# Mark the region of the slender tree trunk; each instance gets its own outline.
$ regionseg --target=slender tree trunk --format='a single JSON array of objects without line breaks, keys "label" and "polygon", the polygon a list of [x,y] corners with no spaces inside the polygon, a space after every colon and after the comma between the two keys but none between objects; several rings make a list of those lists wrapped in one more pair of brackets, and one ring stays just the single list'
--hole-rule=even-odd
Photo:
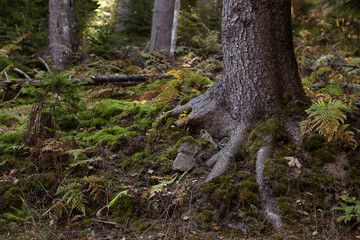
[{"label": "slender tree trunk", "polygon": [[123,23],[122,18],[123,18],[129,15],[129,7],[133,2],[135,0],[119,0],[117,11],[117,18],[116,29],[118,32],[122,32],[126,30],[126,27]]},{"label": "slender tree trunk", "polygon": [[[301,135],[296,122],[300,115],[296,110],[296,102],[305,100],[293,49],[291,19],[291,0],[223,0],[222,42],[224,61],[224,70],[222,75],[215,85],[206,92],[188,103],[175,109],[173,113],[192,107],[190,124],[197,128],[206,128],[215,138],[222,138],[226,136],[232,136],[227,146],[209,160],[208,165],[216,164],[209,176],[208,180],[220,175],[226,171],[232,157],[239,145],[244,144],[247,138],[247,129],[251,129],[259,121],[266,118],[273,118],[281,120],[295,142],[301,141]],[[285,115],[284,107],[291,110],[290,114]]]},{"label": "slender tree trunk", "polygon": [[171,43],[171,35],[172,25],[174,17],[174,8],[175,0],[155,0],[154,5],[151,38],[150,51],[161,51],[167,54],[169,54]]},{"label": "slender tree trunk", "polygon": [[50,52],[53,65],[60,69],[64,69],[72,60],[73,54],[77,51],[78,47],[77,39],[76,26],[76,6],[75,4],[76,0],[49,0],[49,32]]},{"label": "slender tree trunk", "polygon": [[174,13],[172,28],[171,37],[171,44],[169,57],[171,58],[174,57],[176,46],[177,34],[179,18],[180,9],[180,5],[181,1],[179,0],[175,0]]}]

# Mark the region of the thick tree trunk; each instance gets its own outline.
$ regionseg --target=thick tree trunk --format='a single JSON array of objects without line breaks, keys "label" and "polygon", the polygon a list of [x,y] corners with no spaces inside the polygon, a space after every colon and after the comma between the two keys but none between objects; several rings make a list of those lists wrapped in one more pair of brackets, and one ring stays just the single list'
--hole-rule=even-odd
[{"label": "thick tree trunk", "polygon": [[[222,30],[222,41],[224,61],[224,69],[223,74],[216,84],[205,93],[194,99],[187,104],[175,109],[175,113],[192,106],[192,119],[189,124],[198,127],[206,128],[215,138],[222,138],[226,136],[231,136],[231,140],[225,148],[208,161],[208,165],[216,164],[209,176],[208,180],[220,175],[226,170],[230,162],[229,160],[240,144],[246,143],[247,131],[260,120],[266,118],[273,118],[281,120],[286,127],[295,142],[299,141],[300,132],[294,120],[297,116],[296,107],[296,102],[305,100],[293,49],[290,6],[291,8],[291,0],[224,0]],[[286,108],[291,110],[288,115],[284,115]]]},{"label": "thick tree trunk", "polygon": [[175,0],[155,0],[154,5],[152,25],[151,40],[150,47],[149,51],[161,51],[165,53],[165,54],[169,54],[171,43],[171,33],[173,21],[174,13],[174,8]]},{"label": "thick tree trunk", "polygon": [[116,29],[118,32],[122,32],[126,30],[126,27],[123,23],[122,18],[127,17],[125,16],[129,15],[129,8],[131,4],[132,4],[134,0],[119,0],[117,11],[117,18]]},{"label": "thick tree trunk", "polygon": [[[230,140],[224,148],[207,161],[207,166],[214,166],[205,181],[208,181],[224,173],[230,165],[232,159],[239,146],[246,143],[248,134],[255,124],[264,119],[273,118],[283,123],[293,141],[298,144],[301,140],[301,133],[297,124],[300,114],[296,107],[298,101],[304,101],[305,97],[298,72],[297,65],[294,53],[292,39],[291,14],[290,10],[291,0],[223,0],[222,42],[224,62],[224,68],[223,73],[217,83],[206,92],[183,106],[174,109],[175,114],[192,107],[190,125],[199,128],[206,128],[214,137],[221,138],[231,136]],[[281,219],[277,212],[277,203],[270,188],[265,184],[263,172],[265,160],[271,157],[276,137],[269,137],[270,145],[260,147],[257,154],[256,171],[260,197],[266,214],[276,230],[280,229],[282,225]]]},{"label": "thick tree trunk", "polygon": [[60,69],[64,69],[72,60],[73,54],[77,51],[78,47],[76,29],[76,8],[75,4],[76,0],[49,0],[49,38],[51,59],[53,65]]}]

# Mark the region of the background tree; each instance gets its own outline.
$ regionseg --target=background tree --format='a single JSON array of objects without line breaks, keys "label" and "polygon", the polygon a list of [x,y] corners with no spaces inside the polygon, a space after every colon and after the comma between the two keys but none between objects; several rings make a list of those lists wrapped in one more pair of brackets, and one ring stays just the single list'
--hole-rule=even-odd
[{"label": "background tree", "polygon": [[169,52],[171,44],[171,35],[173,23],[175,0],[155,0],[154,5],[152,25],[150,51],[160,51]]},{"label": "background tree", "polygon": [[133,0],[119,0],[117,11],[117,16],[116,29],[118,32],[122,32],[126,30],[126,26],[122,20],[122,19],[127,17],[127,16],[130,12],[130,8],[133,2]]},{"label": "background tree", "polygon": [[66,65],[70,63],[74,54],[78,48],[76,25],[76,1],[74,0],[63,1],[49,0],[49,34],[50,52],[51,56],[52,64],[61,69],[64,69]]},{"label": "background tree", "polygon": [[[301,133],[297,125],[300,115],[296,108],[297,102],[305,100],[293,48],[291,18],[291,2],[287,0],[258,1],[254,0],[223,0],[222,45],[224,61],[224,70],[222,75],[215,85],[203,94],[193,99],[185,105],[176,108],[173,112],[178,113],[191,107],[192,108],[190,125],[200,128],[204,128],[210,131],[212,135],[220,139],[228,136],[232,137],[226,146],[208,161],[209,166],[215,165],[207,179],[209,180],[224,173],[229,166],[231,160],[239,146],[245,144],[249,132],[259,121],[269,118],[274,118],[285,126],[295,144],[301,142]],[[284,108],[291,109],[291,111],[283,111]]]}]

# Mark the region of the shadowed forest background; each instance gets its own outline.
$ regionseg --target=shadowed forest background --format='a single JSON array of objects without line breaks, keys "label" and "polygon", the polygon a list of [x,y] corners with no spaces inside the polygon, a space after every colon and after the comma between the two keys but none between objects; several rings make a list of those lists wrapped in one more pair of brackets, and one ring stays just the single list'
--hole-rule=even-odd
[{"label": "shadowed forest background", "polygon": [[[222,0],[181,0],[173,54],[168,41],[165,49],[158,49],[153,41],[154,32],[153,13],[163,9],[149,0],[76,0],[76,18],[74,47],[61,43],[50,43],[52,33],[49,17],[49,0],[1,0],[0,7],[0,239],[280,239],[360,239],[360,110],[360,2],[355,0],[292,0],[291,12],[294,50],[305,98],[296,102],[294,109],[286,103],[291,102],[293,89],[281,96],[279,116],[291,116],[299,112],[301,116],[294,123],[301,131],[300,143],[294,142],[284,123],[272,116],[265,116],[247,129],[246,143],[236,147],[228,167],[224,173],[209,178],[211,159],[224,151],[234,135],[215,134],[205,127],[224,118],[223,129],[230,125],[222,111],[210,111],[202,124],[194,116],[193,99],[198,99],[222,77],[225,62],[222,47]],[[263,201],[266,194],[275,202],[277,214],[281,217],[281,227],[277,228],[267,213],[267,203]],[[259,184],[257,164],[262,148],[273,144],[271,154],[266,155],[261,177],[264,187]],[[59,55],[68,55],[70,60],[55,60],[53,49],[57,49]],[[176,4],[174,0],[170,20],[172,21]]]}]

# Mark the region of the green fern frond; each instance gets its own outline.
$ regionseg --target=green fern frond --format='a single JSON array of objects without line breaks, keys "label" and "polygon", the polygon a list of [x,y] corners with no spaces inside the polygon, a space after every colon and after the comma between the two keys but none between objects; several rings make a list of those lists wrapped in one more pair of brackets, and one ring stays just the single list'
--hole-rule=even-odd
[{"label": "green fern frond", "polygon": [[339,85],[333,84],[335,85],[328,85],[320,90],[320,92],[329,94],[334,96],[338,96],[342,94],[342,87]]},{"label": "green fern frond", "polygon": [[71,208],[77,210],[81,212],[85,215],[86,213],[86,204],[88,203],[81,192],[81,190],[82,184],[78,182],[74,182],[67,185],[61,185],[55,195],[57,195],[64,194],[62,198],[62,200],[66,202],[67,205],[71,206]]},{"label": "green fern frond", "polygon": [[72,168],[76,167],[77,166],[82,166],[96,161],[100,161],[101,159],[101,157],[97,156],[98,157],[94,157],[89,159],[76,161],[76,162],[69,164],[69,169]]},{"label": "green fern frond", "polygon": [[335,55],[329,54],[324,56],[323,56],[318,59],[315,63],[315,65],[316,67],[325,65],[326,64],[332,60],[335,59]]},{"label": "green fern frond", "polygon": [[330,99],[327,103],[322,99],[318,100],[306,111],[309,115],[306,120],[300,123],[300,128],[303,134],[313,132],[317,132],[323,136],[326,137],[329,142],[333,140],[335,134],[346,119],[346,115],[343,111],[349,111],[349,108],[343,103],[339,100],[334,100]]}]

